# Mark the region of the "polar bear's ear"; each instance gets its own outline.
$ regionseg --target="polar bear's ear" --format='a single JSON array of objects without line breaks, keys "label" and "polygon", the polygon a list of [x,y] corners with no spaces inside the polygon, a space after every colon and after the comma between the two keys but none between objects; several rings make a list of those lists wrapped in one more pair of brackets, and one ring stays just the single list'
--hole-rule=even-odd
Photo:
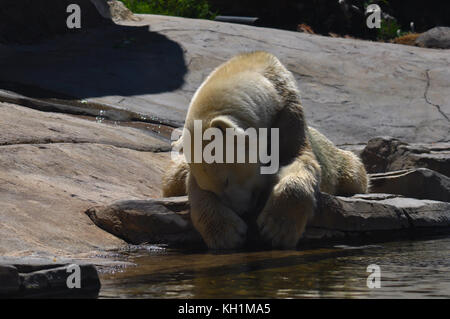
[{"label": "polar bear's ear", "polygon": [[228,117],[226,116],[219,116],[210,121],[210,127],[218,128],[223,132],[225,133],[227,128],[237,128],[236,124]]}]

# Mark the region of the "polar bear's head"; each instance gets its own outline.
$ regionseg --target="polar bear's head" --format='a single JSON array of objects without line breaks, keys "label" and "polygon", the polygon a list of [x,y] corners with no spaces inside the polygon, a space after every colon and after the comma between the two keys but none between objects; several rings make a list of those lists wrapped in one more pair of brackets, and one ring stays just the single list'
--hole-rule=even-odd
[{"label": "polar bear's head", "polygon": [[[257,156],[250,160],[250,153],[257,151],[253,148],[258,142],[257,138],[252,141],[241,127],[237,120],[226,116],[218,116],[209,121],[201,130],[203,138],[201,142],[202,159],[200,163],[196,162],[192,151],[188,160],[191,172],[200,188],[212,192],[219,198],[222,203],[230,208],[240,215],[252,210],[256,205],[261,193],[267,184],[268,176],[261,174],[261,164]],[[195,128],[190,137],[185,136],[190,142],[190,149],[194,151],[196,143],[200,143],[199,139],[195,137]],[[213,160],[206,158],[209,155],[214,155]],[[235,155],[231,158],[227,158],[231,153]],[[238,158],[243,155],[244,162]],[[239,146],[239,140],[245,144]],[[182,147],[186,150],[186,144]]]}]

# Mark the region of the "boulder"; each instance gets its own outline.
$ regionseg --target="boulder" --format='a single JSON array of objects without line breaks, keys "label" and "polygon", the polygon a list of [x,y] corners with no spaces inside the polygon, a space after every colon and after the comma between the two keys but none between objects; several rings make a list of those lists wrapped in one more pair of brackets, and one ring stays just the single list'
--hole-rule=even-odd
[{"label": "boulder", "polygon": [[428,168],[444,175],[450,178],[450,143],[433,143],[409,144],[392,137],[377,137],[369,140],[368,144],[361,153],[361,157],[368,173],[380,173],[413,168]]},{"label": "boulder", "polygon": [[[30,273],[43,270],[60,267],[71,264],[84,265],[92,265],[101,271],[110,271],[119,270],[126,267],[134,266],[137,265],[124,259],[118,260],[113,260],[106,258],[108,254],[104,254],[94,257],[87,255],[82,255],[70,257],[50,256],[46,256],[42,254],[36,254],[32,255],[20,256],[0,256],[0,265],[13,265],[19,273]],[[130,251],[133,247],[127,245],[126,249]]]},{"label": "boulder", "polygon": [[426,168],[421,168],[417,169],[403,170],[384,173],[370,174],[370,191],[373,193],[383,193],[403,195],[402,196],[420,199],[428,199],[440,201],[450,202],[450,178],[444,175]]},{"label": "boulder", "polygon": [[438,26],[440,27],[435,27],[423,33],[415,40],[415,44],[422,47],[431,48],[450,49],[450,27]]},{"label": "boulder", "polygon": [[[55,297],[61,298],[64,297],[96,298],[101,286],[98,274],[95,266],[88,264],[60,264],[50,263],[44,264],[40,262],[36,264],[26,263],[25,268],[21,263],[8,265],[4,264],[0,264],[0,298],[4,297],[11,298],[34,298],[38,297],[42,298]],[[68,277],[75,273],[74,267],[78,267],[80,276],[79,279],[80,287],[69,287],[67,282],[74,282]]]},{"label": "boulder", "polygon": [[156,244],[169,244],[179,246],[185,245],[190,248],[195,245],[201,242],[201,238],[191,224],[189,213],[189,204],[187,200],[187,195],[183,197],[179,197],[150,200],[133,200],[119,201],[111,205],[94,207],[91,208],[85,212],[97,226],[132,244],[141,244],[145,243]]},{"label": "boulder", "polygon": [[0,263],[0,296],[11,295],[18,293],[20,285],[20,281],[18,272],[16,268],[16,267],[9,265],[1,265]]},{"label": "boulder", "polygon": [[[383,194],[374,194],[356,195],[352,197],[339,197],[321,193],[319,201],[319,207],[317,213],[309,223],[302,242],[317,242],[363,238],[369,239],[390,238],[408,235],[419,236],[424,233],[450,233],[450,203],[435,201],[404,198],[397,195]],[[146,243],[151,244],[157,243],[178,246],[184,243],[189,247],[202,244],[201,238],[196,232],[191,224],[189,217],[189,205],[186,197],[139,201],[121,201],[107,206],[91,208],[85,212],[97,226],[125,240],[134,244]],[[251,238],[253,245],[256,239]]]},{"label": "boulder", "polygon": [[66,265],[59,267],[46,269],[33,272],[20,274],[20,297],[61,297],[74,296],[86,298],[87,297],[95,297],[97,296],[101,286],[99,277],[95,266],[91,265],[77,265],[74,267],[79,267],[80,273],[80,288],[71,288],[67,286],[68,277],[74,273],[74,269],[72,265]]}]

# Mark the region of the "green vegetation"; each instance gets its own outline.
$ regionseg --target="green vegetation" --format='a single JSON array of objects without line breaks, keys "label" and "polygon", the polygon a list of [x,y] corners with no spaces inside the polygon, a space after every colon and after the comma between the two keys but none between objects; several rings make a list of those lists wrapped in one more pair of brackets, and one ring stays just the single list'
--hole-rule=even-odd
[{"label": "green vegetation", "polygon": [[406,32],[402,32],[400,28],[400,26],[396,21],[392,20],[381,19],[381,27],[378,31],[377,38],[379,40],[386,41],[406,34]]},{"label": "green vegetation", "polygon": [[121,0],[132,12],[146,14],[155,14],[175,16],[203,19],[213,19],[216,14],[211,12],[208,2],[205,0]]}]

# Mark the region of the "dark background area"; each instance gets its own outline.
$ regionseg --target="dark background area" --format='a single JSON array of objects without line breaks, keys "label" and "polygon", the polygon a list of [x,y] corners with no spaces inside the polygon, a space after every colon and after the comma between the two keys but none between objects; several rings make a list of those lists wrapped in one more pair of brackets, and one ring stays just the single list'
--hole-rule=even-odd
[{"label": "dark background area", "polygon": [[222,15],[253,16],[261,18],[259,22],[261,26],[273,27],[291,30],[296,30],[298,24],[304,23],[312,27],[315,32],[321,34],[327,34],[331,32],[343,35],[346,34],[358,37],[369,38],[375,38],[373,30],[368,29],[365,24],[366,19],[364,13],[366,4],[377,3],[384,12],[395,18],[403,31],[410,31],[410,22],[414,22],[416,32],[423,32],[435,26],[450,26],[450,1],[398,0],[382,0],[378,1],[356,0],[346,0],[342,5],[336,0],[249,0],[245,1],[239,0],[208,0],[212,10]]},{"label": "dark background area", "polygon": [[[79,33],[94,27],[105,25],[113,25],[112,21],[102,18],[90,0],[0,0],[0,43],[31,43],[55,35],[66,33]],[[68,29],[66,23],[67,17],[71,14],[66,12],[66,7],[71,4],[79,4],[82,14],[82,29]]]},{"label": "dark background area", "polygon": [[[196,18],[212,18],[216,15],[224,15],[258,17],[258,25],[263,26],[291,30],[297,30],[299,24],[306,24],[316,33],[326,35],[333,33],[343,36],[347,35],[359,38],[385,40],[396,37],[398,28],[404,33],[413,31],[421,33],[436,26],[450,26],[450,1],[425,0],[342,0],[279,0],[125,0],[121,0],[137,13],[150,13],[174,15]],[[83,29],[113,23],[106,19],[101,19],[90,0],[2,0],[0,14],[0,43],[8,43],[15,42],[23,43],[32,42],[53,35],[79,31],[66,29],[66,7],[73,2],[79,4],[83,13]],[[365,8],[372,3],[379,4],[385,17],[381,27],[389,30],[381,30],[384,35],[380,37],[380,30],[367,28],[366,21]],[[414,30],[410,27],[410,22],[414,22]]]}]

